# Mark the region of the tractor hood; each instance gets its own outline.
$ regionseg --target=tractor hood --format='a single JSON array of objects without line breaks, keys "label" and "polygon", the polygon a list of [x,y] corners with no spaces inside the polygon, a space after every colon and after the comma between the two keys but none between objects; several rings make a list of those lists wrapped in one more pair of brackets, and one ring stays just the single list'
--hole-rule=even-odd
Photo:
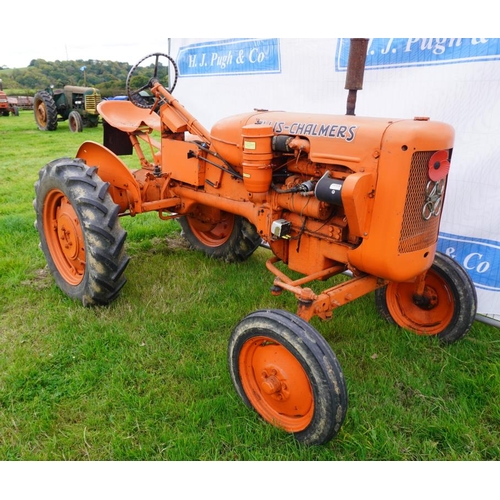
[{"label": "tractor hood", "polygon": [[243,152],[243,127],[250,125],[256,125],[271,126],[274,134],[302,138],[310,142],[309,153],[311,161],[326,163],[338,163],[339,159],[355,164],[361,162],[360,152],[372,153],[380,147],[381,141],[386,129],[397,120],[373,118],[360,118],[353,116],[282,112],[278,111],[257,111],[250,113],[237,115],[220,120],[211,128],[211,140],[214,148],[225,160],[234,165],[241,165]]}]

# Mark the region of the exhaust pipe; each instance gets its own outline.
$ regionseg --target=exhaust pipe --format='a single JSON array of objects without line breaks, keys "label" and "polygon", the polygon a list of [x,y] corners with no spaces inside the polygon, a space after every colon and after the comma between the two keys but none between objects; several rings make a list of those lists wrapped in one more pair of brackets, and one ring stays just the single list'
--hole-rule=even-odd
[{"label": "exhaust pipe", "polygon": [[362,90],[368,44],[369,39],[363,38],[352,38],[350,41],[350,46],[347,70],[346,78],[345,89],[349,90],[347,102],[347,108],[346,115],[355,115],[355,111],[357,95],[357,90]]}]

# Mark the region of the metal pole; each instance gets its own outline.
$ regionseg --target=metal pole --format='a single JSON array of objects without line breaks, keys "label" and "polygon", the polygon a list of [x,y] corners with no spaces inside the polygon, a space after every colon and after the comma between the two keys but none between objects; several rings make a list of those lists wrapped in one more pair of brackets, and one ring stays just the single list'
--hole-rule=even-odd
[{"label": "metal pole", "polygon": [[347,69],[345,89],[349,90],[346,115],[355,115],[355,109],[358,90],[362,90],[367,50],[369,39],[365,38],[352,38],[350,41],[350,49]]}]

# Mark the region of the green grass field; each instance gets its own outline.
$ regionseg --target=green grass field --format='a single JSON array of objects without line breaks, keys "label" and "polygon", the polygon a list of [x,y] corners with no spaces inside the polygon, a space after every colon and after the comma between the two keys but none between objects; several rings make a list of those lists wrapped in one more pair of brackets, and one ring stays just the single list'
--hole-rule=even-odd
[{"label": "green grass field", "polygon": [[34,226],[33,189],[40,168],[53,159],[74,155],[83,140],[102,141],[102,126],[73,135],[62,122],[56,132],[39,132],[30,111],[22,111],[19,117],[0,117],[0,460],[86,460],[319,461],[500,460],[500,335],[498,329],[476,321],[468,337],[446,348],[432,338],[420,337],[386,323],[376,312],[372,294],[336,310],[332,322],[311,321],[331,345],[343,368],[349,392],[349,411],[339,435],[323,447],[306,447],[295,441],[293,437],[263,422],[243,404],[232,387],[226,360],[227,344],[232,328],[249,313],[260,308],[296,310],[295,299],[289,293],[275,298],[269,292],[274,277],[264,267],[270,252],[262,247],[247,261],[238,265],[214,261],[186,248],[176,221],[166,222],[151,214],[121,220],[128,233],[127,249],[132,258],[126,273],[128,281],[118,299],[106,308],[85,308],[62,294],[47,271]]}]

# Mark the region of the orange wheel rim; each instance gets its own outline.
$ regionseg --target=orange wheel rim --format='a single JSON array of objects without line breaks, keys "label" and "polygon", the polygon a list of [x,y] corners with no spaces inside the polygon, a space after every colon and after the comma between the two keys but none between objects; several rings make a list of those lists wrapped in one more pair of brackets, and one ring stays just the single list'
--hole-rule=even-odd
[{"label": "orange wheel rim", "polygon": [[250,402],[257,412],[267,421],[289,432],[298,432],[304,430],[312,421],[314,410],[314,397],[308,376],[295,356],[283,346],[270,338],[263,336],[259,336],[251,339],[244,344],[240,353],[239,362],[240,377],[243,388]]},{"label": "orange wheel rim", "polygon": [[200,242],[209,247],[218,247],[225,243],[230,237],[234,228],[235,218],[233,214],[222,212],[220,221],[214,223],[201,221],[192,217],[188,217],[189,224],[194,235]]},{"label": "orange wheel rim", "polygon": [[455,311],[455,303],[452,291],[446,282],[435,272],[431,269],[426,276],[425,287],[425,294],[432,304],[429,308],[423,308],[414,303],[413,296],[415,289],[415,285],[411,283],[391,283],[387,286],[386,297],[387,306],[392,317],[398,325],[423,335],[436,335],[442,332],[451,322]]},{"label": "orange wheel rim", "polygon": [[85,251],[83,234],[78,217],[66,196],[61,191],[53,190],[47,196],[44,203],[43,214],[43,222],[46,240],[51,256],[58,271],[66,282],[72,285],[78,285],[82,281],[85,270]]},{"label": "orange wheel rim", "polygon": [[42,103],[41,103],[36,107],[37,115],[38,119],[41,124],[44,125],[46,124],[47,118],[46,114],[45,105]]}]

